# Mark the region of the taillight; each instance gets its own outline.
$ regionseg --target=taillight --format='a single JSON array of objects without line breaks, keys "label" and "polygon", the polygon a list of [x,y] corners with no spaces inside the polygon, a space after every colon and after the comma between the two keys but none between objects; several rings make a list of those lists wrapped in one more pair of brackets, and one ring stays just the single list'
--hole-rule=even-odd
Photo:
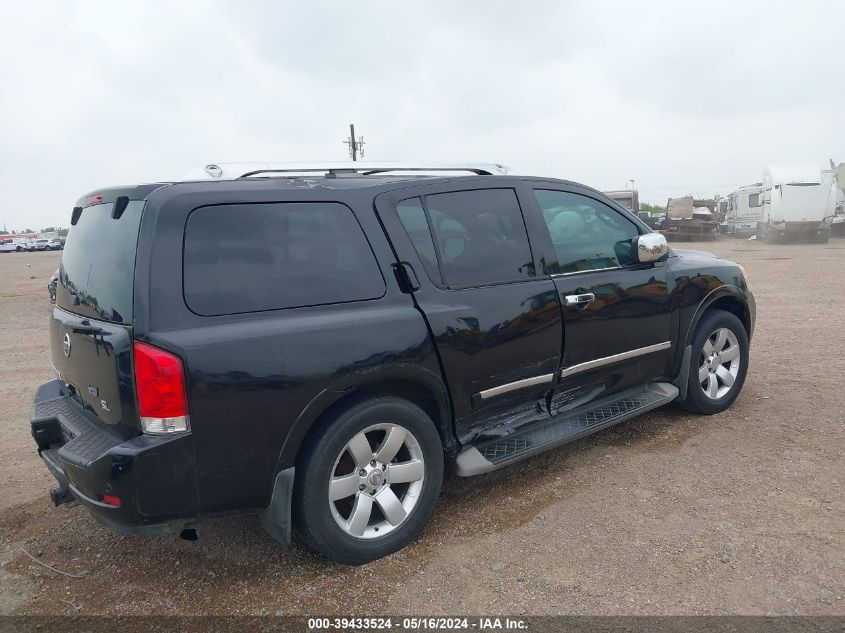
[{"label": "taillight", "polygon": [[134,357],[136,390],[142,429],[147,434],[165,434],[189,430],[189,423],[184,371],[181,361],[178,357],[163,350],[135,340],[134,345]]}]

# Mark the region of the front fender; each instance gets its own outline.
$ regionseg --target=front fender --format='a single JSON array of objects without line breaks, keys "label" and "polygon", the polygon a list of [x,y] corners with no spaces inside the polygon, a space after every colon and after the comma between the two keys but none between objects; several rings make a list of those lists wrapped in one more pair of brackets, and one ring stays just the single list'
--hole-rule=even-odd
[{"label": "front fender", "polygon": [[730,284],[726,284],[711,291],[702,299],[689,321],[687,325],[686,331],[683,335],[682,339],[684,347],[690,344],[696,328],[706,310],[710,308],[716,302],[725,297],[730,297],[736,299],[743,307],[748,325],[748,335],[750,340],[752,333],[754,320],[751,309],[748,304],[749,293],[735,285]]}]

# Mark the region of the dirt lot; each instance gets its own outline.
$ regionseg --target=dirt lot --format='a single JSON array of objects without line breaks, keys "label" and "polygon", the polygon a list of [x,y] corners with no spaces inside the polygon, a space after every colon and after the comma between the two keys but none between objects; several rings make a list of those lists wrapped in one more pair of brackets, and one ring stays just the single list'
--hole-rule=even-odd
[{"label": "dirt lot", "polygon": [[[845,508],[843,504],[845,380],[845,240],[823,245],[770,245],[727,239],[716,243],[692,245],[741,262],[747,269],[758,304],[757,332],[752,345],[752,363],[745,389],[732,409],[715,417],[697,417],[666,408],[503,471],[471,479],[448,479],[433,520],[419,541],[400,553],[357,569],[333,566],[298,545],[281,549],[262,533],[255,516],[208,521],[200,541],[115,536],[89,518],[82,508],[53,508],[46,493],[53,483],[36,454],[27,426],[33,388],[51,376],[46,324],[50,308],[45,283],[58,264],[59,252],[0,256],[0,613],[321,614],[558,614],[845,614]],[[23,550],[56,569],[85,576],[69,578],[32,562]]]}]

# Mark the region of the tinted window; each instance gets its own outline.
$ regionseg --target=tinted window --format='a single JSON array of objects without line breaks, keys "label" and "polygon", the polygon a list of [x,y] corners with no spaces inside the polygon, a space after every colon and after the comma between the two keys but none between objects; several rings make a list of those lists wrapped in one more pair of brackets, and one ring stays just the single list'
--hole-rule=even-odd
[{"label": "tinted window", "polygon": [[144,202],[131,200],[119,219],[113,219],[111,215],[113,204],[102,204],[88,207],[83,210],[76,224],[70,228],[61,260],[60,281],[57,291],[57,305],[71,312],[113,322],[131,323],[132,316],[135,259],[139,226]]},{"label": "tinted window", "polygon": [[373,299],[384,295],[385,285],[372,251],[359,224],[349,208],[339,203],[279,203],[209,206],[192,211],[187,223],[184,246],[184,293],[186,302],[192,311],[202,315],[218,315]]},{"label": "tinted window", "polygon": [[753,193],[748,195],[748,203],[751,208],[758,207],[762,206],[761,199],[760,201],[761,193]]},{"label": "tinted window", "polygon": [[562,272],[573,272],[615,267],[633,263],[631,242],[638,234],[637,227],[620,213],[606,205],[591,198],[577,194],[548,190],[535,190],[536,197],[549,230]]},{"label": "tinted window", "polygon": [[419,198],[414,198],[402,201],[397,205],[397,213],[430,279],[441,285],[442,281],[437,263],[434,244],[422,204]]},{"label": "tinted window", "polygon": [[530,249],[525,226],[515,191],[511,189],[489,189],[430,195],[425,198],[435,238],[444,283],[449,287],[481,285],[524,279],[534,274]]}]

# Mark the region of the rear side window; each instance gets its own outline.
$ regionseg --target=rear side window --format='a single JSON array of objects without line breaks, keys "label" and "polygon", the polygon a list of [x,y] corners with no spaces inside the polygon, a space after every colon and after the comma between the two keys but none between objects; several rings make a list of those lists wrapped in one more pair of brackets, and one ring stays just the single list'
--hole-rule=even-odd
[{"label": "rear side window", "polygon": [[133,315],[133,296],[135,261],[139,227],[144,201],[130,201],[119,219],[111,218],[113,203],[85,207],[76,224],[70,228],[62,256],[59,281],[57,288],[57,305],[73,313],[118,323],[131,323]]},{"label": "rear side window", "polygon": [[357,301],[379,298],[385,293],[385,284],[372,251],[358,222],[349,208],[339,203],[273,203],[211,206],[197,209],[190,214],[185,229],[183,278],[185,302],[192,311],[203,316],[210,316]]},{"label": "rear side window", "polygon": [[485,189],[429,195],[425,199],[438,254],[444,284],[449,288],[486,285],[527,279],[535,274],[526,229],[515,191],[511,189]]}]

